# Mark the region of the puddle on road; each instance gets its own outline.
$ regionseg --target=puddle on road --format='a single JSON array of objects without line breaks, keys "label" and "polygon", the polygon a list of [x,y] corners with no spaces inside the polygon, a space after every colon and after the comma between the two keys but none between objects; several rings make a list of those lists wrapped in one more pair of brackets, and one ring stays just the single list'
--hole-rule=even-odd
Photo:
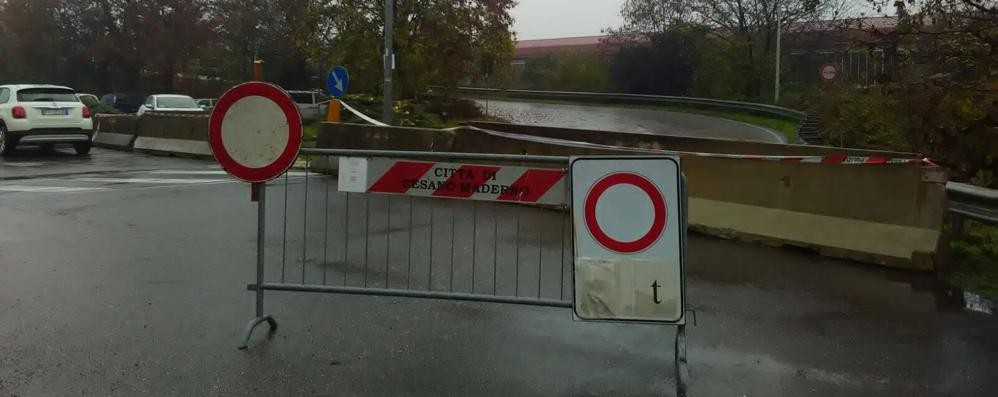
[{"label": "puddle on road", "polygon": [[789,249],[713,238],[694,234],[690,236],[689,260],[687,266],[688,277],[696,281],[773,291],[792,291],[827,302],[845,303],[853,315],[862,313],[870,316],[924,313],[954,313],[967,311],[988,314],[998,313],[995,301],[949,285],[934,273],[899,270],[825,257],[804,249]]}]

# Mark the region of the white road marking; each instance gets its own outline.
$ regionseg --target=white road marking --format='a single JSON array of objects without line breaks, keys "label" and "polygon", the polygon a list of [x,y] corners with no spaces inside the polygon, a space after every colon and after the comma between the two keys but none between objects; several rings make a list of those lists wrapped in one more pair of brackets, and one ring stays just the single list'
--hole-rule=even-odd
[{"label": "white road marking", "polygon": [[227,173],[223,170],[155,170],[146,173],[152,174],[191,175],[224,175]]},{"label": "white road marking", "polygon": [[220,179],[186,179],[164,178],[102,178],[75,178],[72,180],[76,181],[102,183],[131,183],[154,184],[195,184],[221,182],[225,182],[228,180]]},{"label": "white road marking", "polygon": [[45,163],[37,162],[25,162],[23,163],[12,162],[8,163],[4,163],[5,166],[18,167],[35,167],[43,165]]},{"label": "white road marking", "polygon": [[21,192],[44,193],[61,193],[78,192],[97,191],[108,190],[107,188],[95,187],[73,187],[51,186],[10,185],[0,185],[0,191],[7,192]]},{"label": "white road marking", "polygon": [[[160,175],[164,174],[169,175],[229,175],[225,170],[212,170],[208,171],[200,170],[154,170],[146,173]],[[301,177],[307,174],[304,172],[294,171],[287,174],[292,177]],[[316,173],[309,173],[314,175]]]}]

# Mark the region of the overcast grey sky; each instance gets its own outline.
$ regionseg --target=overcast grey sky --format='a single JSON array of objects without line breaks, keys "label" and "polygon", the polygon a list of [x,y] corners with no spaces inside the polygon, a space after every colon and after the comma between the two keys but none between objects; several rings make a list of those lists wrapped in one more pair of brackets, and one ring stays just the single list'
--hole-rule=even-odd
[{"label": "overcast grey sky", "polygon": [[518,0],[519,4],[512,10],[512,15],[515,19],[514,30],[517,34],[517,39],[523,40],[598,35],[607,27],[617,27],[621,25],[620,9],[625,0]]}]

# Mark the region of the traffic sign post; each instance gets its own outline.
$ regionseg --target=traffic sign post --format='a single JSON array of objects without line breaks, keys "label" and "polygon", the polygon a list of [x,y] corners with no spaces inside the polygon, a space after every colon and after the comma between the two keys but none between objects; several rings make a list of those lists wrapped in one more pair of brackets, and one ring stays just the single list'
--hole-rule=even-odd
[{"label": "traffic sign post", "polygon": [[346,69],[341,66],[337,66],[330,70],[326,80],[328,93],[335,98],[341,98],[345,95],[349,88],[349,75]]},{"label": "traffic sign post", "polygon": [[683,206],[685,198],[679,157],[574,157],[570,164],[575,248],[575,284],[574,305],[576,319],[585,320],[654,322],[676,324],[684,324],[684,254],[686,221]]},{"label": "traffic sign post", "polygon": [[220,97],[209,119],[209,145],[216,160],[226,172],[238,179],[252,183],[251,200],[258,202],[257,247],[256,316],[247,326],[240,349],[245,349],[253,330],[263,322],[269,325],[271,334],[276,330],[277,324],[273,317],[264,313],[263,302],[263,289],[259,288],[264,282],[266,192],[265,183],[286,172],[296,162],[302,141],[302,121],[298,109],[288,94],[281,88],[271,84],[260,82],[249,82],[233,87]]},{"label": "traffic sign post", "polygon": [[327,86],[327,92],[334,98],[329,103],[327,114],[327,122],[340,122],[341,106],[339,99],[344,96],[349,88],[349,75],[346,69],[341,66],[337,66],[330,70],[326,80]]}]

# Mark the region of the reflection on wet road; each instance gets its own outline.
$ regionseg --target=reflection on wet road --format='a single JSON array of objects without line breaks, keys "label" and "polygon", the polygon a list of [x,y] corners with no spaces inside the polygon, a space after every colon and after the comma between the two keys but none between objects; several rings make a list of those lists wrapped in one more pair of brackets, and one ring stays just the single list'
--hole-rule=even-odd
[{"label": "reflection on wet road", "polygon": [[618,107],[595,105],[584,105],[486,100],[476,100],[480,107],[490,115],[518,124],[648,134],[659,134],[695,137],[728,139],[778,143],[785,143],[786,139],[783,134],[766,128],[742,122],[703,115],[642,108]]},{"label": "reflection on wet road", "polygon": [[[258,335],[247,352],[235,350],[244,324],[252,316],[254,299],[244,286],[254,278],[256,211],[245,183],[222,182],[213,163],[93,150],[93,164],[80,160],[66,164],[60,155],[23,155],[19,163],[39,163],[27,179],[0,180],[0,233],[0,396],[92,395],[539,395],[672,395],[672,327],[576,322],[566,309],[395,298],[268,292],[265,308],[281,325],[271,341]],[[934,291],[934,277],[889,270],[820,257],[812,253],[692,236],[689,250],[688,297],[698,322],[688,330],[693,396],[990,396],[998,387],[998,320],[962,311]],[[332,177],[309,175],[306,206],[304,174],[289,177],[286,202],[284,180],[272,182],[268,191],[268,277],[335,283],[401,286],[405,282],[420,288],[569,296],[571,285],[558,264],[565,264],[563,213],[521,206],[379,196],[339,195]],[[287,204],[287,229],[281,216]]]}]

